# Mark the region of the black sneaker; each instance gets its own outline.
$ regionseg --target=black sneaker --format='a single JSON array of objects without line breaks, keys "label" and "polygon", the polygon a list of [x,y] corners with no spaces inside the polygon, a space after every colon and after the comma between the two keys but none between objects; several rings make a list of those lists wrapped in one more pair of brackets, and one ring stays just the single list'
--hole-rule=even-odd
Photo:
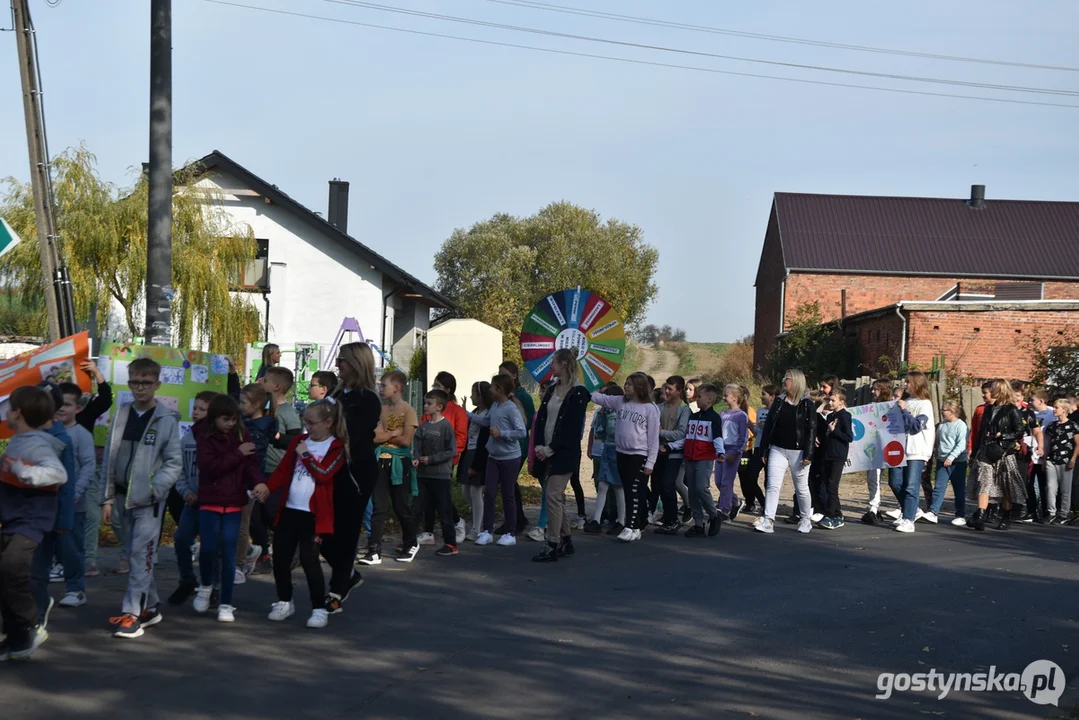
[{"label": "black sneaker", "polygon": [[607,535],[612,536],[618,536],[626,528],[621,523],[615,522],[611,527],[606,533]]},{"label": "black sneaker", "polygon": [[704,526],[694,525],[685,532],[684,536],[688,538],[703,538],[707,535]]},{"label": "black sneaker", "polygon": [[359,587],[363,584],[364,580],[360,572],[354,569],[353,569],[350,578],[348,588],[347,588],[343,597],[341,597],[341,602],[347,600],[353,590]]},{"label": "black sneaker", "polygon": [[571,536],[565,536],[559,541],[557,550],[559,557],[564,557],[574,555],[575,551]]},{"label": "black sneaker", "polygon": [[1032,524],[1036,518],[1032,514],[1028,512],[1024,512],[1024,514],[1020,517],[1019,522],[1026,524]]},{"label": "black sneaker", "polygon": [[717,514],[717,515],[709,519],[707,533],[708,537],[713,537],[720,532],[721,526],[724,521],[722,514]]},{"label": "black sneaker", "polygon": [[110,618],[109,622],[113,627],[112,635],[117,638],[132,639],[140,637],[145,633],[137,616],[124,614],[120,616]]},{"label": "black sneaker", "polygon": [[193,595],[198,585],[182,582],[178,588],[169,597],[167,601],[169,605],[182,605]]},{"label": "black sneaker", "polygon": [[441,556],[454,556],[458,554],[458,550],[457,546],[446,543],[440,548],[436,551],[436,555]]},{"label": "black sneaker", "polygon": [[869,511],[863,515],[861,519],[862,523],[874,526],[880,525],[881,521],[878,513],[871,511]]},{"label": "black sneaker", "polygon": [[419,551],[419,544],[413,544],[407,548],[404,544],[395,547],[396,561],[406,563],[411,563]]},{"label": "black sneaker", "polygon": [[366,554],[361,559],[360,557],[359,562],[369,566],[374,566],[382,564],[382,559],[378,549],[369,547]]},{"label": "black sneaker", "polygon": [[741,511],[744,505],[743,501],[740,498],[736,497],[730,513],[730,520],[732,521],[736,519],[738,515]]},{"label": "black sneaker", "polygon": [[559,559],[558,543],[545,542],[540,552],[532,558],[533,562],[546,563],[555,562]]},{"label": "black sneaker", "polygon": [[325,608],[328,614],[332,615],[342,613],[343,609],[342,605],[343,599],[335,593],[330,592],[325,601]]},{"label": "black sneaker", "polygon": [[681,519],[683,524],[687,524],[692,521],[692,507],[684,506],[681,512]]},{"label": "black sneaker", "polygon": [[7,645],[7,651],[6,656],[0,651],[0,658],[4,659],[19,660],[28,660],[44,642],[48,639],[49,635],[44,626],[40,624],[30,630],[24,643]]},{"label": "black sneaker", "polygon": [[159,612],[157,608],[148,608],[141,613],[138,619],[143,629],[153,626],[161,622],[164,616]]},{"label": "black sneaker", "polygon": [[583,529],[584,532],[590,534],[598,534],[602,533],[602,527],[599,522],[593,520],[589,520],[585,525]]},{"label": "black sneaker", "polygon": [[681,523],[675,522],[659,526],[654,530],[654,534],[673,536],[678,534]]}]

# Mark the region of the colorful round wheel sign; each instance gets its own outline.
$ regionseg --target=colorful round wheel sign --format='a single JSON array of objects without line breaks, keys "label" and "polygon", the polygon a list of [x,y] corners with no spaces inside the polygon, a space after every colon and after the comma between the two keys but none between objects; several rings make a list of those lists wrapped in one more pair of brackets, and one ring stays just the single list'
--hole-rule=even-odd
[{"label": "colorful round wheel sign", "polygon": [[576,351],[580,363],[583,383],[590,392],[599,389],[615,375],[623,361],[625,353],[625,329],[619,314],[598,294],[578,287],[549,294],[534,306],[525,319],[521,334],[521,352],[527,369],[537,382],[542,382],[551,376],[551,363],[556,350],[566,348]]}]

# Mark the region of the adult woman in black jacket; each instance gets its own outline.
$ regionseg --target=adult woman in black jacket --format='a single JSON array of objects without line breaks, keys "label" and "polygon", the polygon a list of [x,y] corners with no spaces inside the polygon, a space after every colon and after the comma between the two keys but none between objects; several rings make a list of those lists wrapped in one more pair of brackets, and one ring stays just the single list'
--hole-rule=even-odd
[{"label": "adult woman in black jacket", "polygon": [[553,383],[544,396],[533,427],[535,448],[534,475],[545,479],[545,498],[548,516],[545,545],[542,551],[532,559],[537,562],[555,562],[559,557],[573,554],[570,517],[566,507],[565,489],[573,472],[579,469],[585,414],[591,396],[579,382],[579,369],[576,352],[566,349],[557,350],[551,363]]},{"label": "adult woman in black jacket", "polygon": [[974,530],[984,531],[986,512],[990,501],[1000,503],[1002,516],[996,529],[1005,530],[1010,526],[1012,506],[1026,503],[1026,484],[1019,470],[1016,457],[1022,438],[1026,432],[1026,425],[1019,410],[1013,403],[1013,390],[1005,379],[995,379],[991,394],[994,404],[987,407],[981,421],[978,434],[973,441],[974,450],[972,480],[967,489],[968,498],[977,501],[977,508],[972,519]]},{"label": "adult woman in black jacket", "polygon": [[790,469],[794,481],[800,516],[798,531],[804,533],[811,532],[812,503],[808,483],[810,460],[817,429],[818,415],[815,405],[805,394],[805,376],[800,370],[792,369],[786,372],[783,382],[784,391],[773,402],[760,443],[761,455],[766,471],[765,513],[754,522],[754,528],[760,532],[773,533],[780,492],[786,471]]}]

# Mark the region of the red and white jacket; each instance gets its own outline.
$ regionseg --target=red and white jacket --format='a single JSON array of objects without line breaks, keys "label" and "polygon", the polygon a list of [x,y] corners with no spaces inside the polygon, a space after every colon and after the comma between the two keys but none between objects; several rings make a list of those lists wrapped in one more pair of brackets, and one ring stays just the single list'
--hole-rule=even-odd
[{"label": "red and white jacket", "polygon": [[271,492],[284,488],[274,525],[279,521],[287,500],[297,462],[303,462],[315,483],[315,489],[310,502],[310,511],[315,517],[315,534],[320,535],[332,535],[334,530],[334,479],[339,472],[349,472],[344,444],[335,438],[326,454],[321,461],[310,455],[303,459],[296,453],[296,448],[299,443],[306,440],[308,436],[304,434],[294,437],[280,464],[267,481],[267,486]]},{"label": "red and white jacket", "polygon": [[721,415],[711,408],[697,411],[690,415],[685,439],[668,444],[672,450],[682,448],[684,452],[684,460],[689,461],[702,461],[713,460],[724,454],[723,423]]}]

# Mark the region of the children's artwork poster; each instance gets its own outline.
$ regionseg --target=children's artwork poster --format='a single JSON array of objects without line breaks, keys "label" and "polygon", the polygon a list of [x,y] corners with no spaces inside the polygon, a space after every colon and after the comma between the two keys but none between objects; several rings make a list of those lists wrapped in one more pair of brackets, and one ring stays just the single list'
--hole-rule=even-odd
[{"label": "children's artwork poster", "polygon": [[[0,418],[6,418],[7,399],[16,388],[27,385],[36,385],[44,381],[57,383],[72,382],[78,384],[84,392],[90,392],[92,385],[90,376],[78,368],[89,358],[89,332],[82,332],[52,343],[44,345],[0,363]],[[12,433],[5,423],[0,426],[0,438],[8,438]]]},{"label": "children's artwork poster", "polygon": [[201,391],[210,390],[221,393],[226,393],[229,365],[227,356],[192,350],[127,343],[104,343],[99,351],[98,366],[112,387],[114,398],[113,406],[108,413],[97,420],[94,433],[97,446],[104,446],[114,414],[121,405],[133,402],[133,396],[128,386],[130,362],[138,358],[149,358],[157,362],[162,368],[159,387],[155,396],[162,405],[179,413],[181,432],[185,433],[190,430],[195,395]]},{"label": "children's artwork poster", "polygon": [[883,469],[906,466],[905,450],[907,437],[905,427],[895,402],[885,402],[847,408],[852,420],[852,433],[853,439],[850,445],[844,473],[862,472],[872,469]]},{"label": "children's artwork poster", "polygon": [[520,338],[521,353],[527,369],[537,382],[542,382],[552,376],[551,365],[555,351],[565,348],[576,352],[580,364],[581,380],[590,392],[600,388],[614,376],[624,361],[626,343],[624,325],[620,316],[599,294],[578,287],[546,295],[529,312],[524,321]]}]

